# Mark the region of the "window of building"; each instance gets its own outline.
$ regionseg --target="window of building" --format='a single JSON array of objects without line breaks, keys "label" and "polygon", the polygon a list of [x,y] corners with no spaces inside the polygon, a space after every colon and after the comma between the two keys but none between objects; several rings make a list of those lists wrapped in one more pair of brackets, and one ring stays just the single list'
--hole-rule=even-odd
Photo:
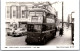
[{"label": "window of building", "polygon": [[24,5],[22,5],[21,8],[21,17],[23,18],[27,18],[27,13],[26,8],[28,8]]},{"label": "window of building", "polygon": [[8,19],[9,17],[10,19],[10,7],[8,5],[6,11],[8,12],[6,14]]},{"label": "window of building", "polygon": [[26,13],[23,9],[22,11],[22,18],[25,18],[26,17]]},{"label": "window of building", "polygon": [[11,8],[12,12],[11,10],[12,13],[11,14],[12,18],[17,18],[17,6],[13,5]]},{"label": "window of building", "polygon": [[13,17],[17,16],[16,15],[16,11],[14,9],[13,11]]}]

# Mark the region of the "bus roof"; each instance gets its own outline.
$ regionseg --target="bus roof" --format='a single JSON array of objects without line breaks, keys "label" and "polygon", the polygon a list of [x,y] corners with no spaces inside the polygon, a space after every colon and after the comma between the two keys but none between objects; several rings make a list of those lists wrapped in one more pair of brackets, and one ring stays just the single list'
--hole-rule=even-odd
[{"label": "bus roof", "polygon": [[57,14],[51,12],[47,9],[37,8],[34,8],[26,10],[23,11],[27,11],[38,12],[45,12],[55,15]]},{"label": "bus roof", "polygon": [[39,8],[31,8],[33,9],[29,9],[29,11],[38,11],[41,12],[39,11],[44,12],[50,12],[48,10]]}]

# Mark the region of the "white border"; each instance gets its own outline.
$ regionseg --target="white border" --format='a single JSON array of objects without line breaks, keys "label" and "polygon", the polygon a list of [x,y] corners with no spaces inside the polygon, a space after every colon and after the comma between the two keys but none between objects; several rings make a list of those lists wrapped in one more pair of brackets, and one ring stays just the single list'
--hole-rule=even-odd
[{"label": "white border", "polygon": [[[25,2],[26,1],[26,2],[30,2],[31,1],[31,2],[34,1],[34,2],[37,2],[37,1],[44,1],[45,2],[45,1],[50,1],[53,2],[53,0],[1,0],[1,50],[14,50],[15,49],[15,50],[79,50],[79,0],[76,0],[76,4],[74,5],[76,10],[76,17],[75,17],[75,28],[74,29],[75,32],[74,32],[74,35],[75,37],[74,38],[75,41],[74,41],[74,48],[70,48],[70,47],[73,47],[73,46],[69,46],[69,45],[67,46],[66,44],[65,46],[61,46],[59,45],[59,46],[13,46],[13,47],[19,47],[19,48],[5,48],[5,47],[10,47],[10,46],[7,46],[5,45],[6,42],[5,42],[6,37],[5,36],[6,34],[5,34],[5,4],[6,4],[6,2],[12,1],[11,2]],[[64,1],[64,0],[54,0],[54,1]],[[56,48],[56,47],[64,47],[64,48]],[[27,48],[20,48],[20,47],[27,47]],[[33,48],[33,47],[40,47],[40,48]],[[65,48],[65,47],[69,47],[69,48]],[[28,47],[31,47],[31,48],[28,48]],[[72,0],[73,3],[73,0]],[[68,1],[69,1],[69,0]],[[71,0],[70,0],[71,1]],[[11,46],[12,47],[12,46]]]}]

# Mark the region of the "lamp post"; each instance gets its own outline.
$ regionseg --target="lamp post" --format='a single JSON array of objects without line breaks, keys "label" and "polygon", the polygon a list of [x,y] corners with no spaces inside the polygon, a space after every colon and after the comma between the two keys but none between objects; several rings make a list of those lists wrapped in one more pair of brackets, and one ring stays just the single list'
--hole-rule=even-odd
[{"label": "lamp post", "polygon": [[72,37],[71,35],[72,39],[71,37],[72,43],[73,45],[74,43],[73,44],[74,38],[74,23],[72,23],[72,14],[75,12],[71,12],[71,33]]},{"label": "lamp post", "polygon": [[72,22],[72,14],[76,12],[71,12],[71,24]]},{"label": "lamp post", "polygon": [[[63,21],[64,18],[63,17],[63,1],[62,4],[62,28],[64,31],[63,23],[64,19]],[[63,35],[63,32],[62,33]]]}]

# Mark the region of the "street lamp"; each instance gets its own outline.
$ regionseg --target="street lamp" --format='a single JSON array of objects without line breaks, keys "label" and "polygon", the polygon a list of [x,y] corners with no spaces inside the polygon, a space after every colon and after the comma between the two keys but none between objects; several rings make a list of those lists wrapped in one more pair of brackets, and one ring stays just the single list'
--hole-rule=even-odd
[{"label": "street lamp", "polygon": [[75,12],[71,12],[71,33],[72,37],[71,41],[72,39],[72,44],[75,44],[73,43],[74,39],[74,23],[72,23],[72,13],[76,13]]},{"label": "street lamp", "polygon": [[63,1],[62,3],[62,30],[63,28]]},{"label": "street lamp", "polygon": [[72,22],[72,14],[76,12],[71,12],[71,24]]}]

